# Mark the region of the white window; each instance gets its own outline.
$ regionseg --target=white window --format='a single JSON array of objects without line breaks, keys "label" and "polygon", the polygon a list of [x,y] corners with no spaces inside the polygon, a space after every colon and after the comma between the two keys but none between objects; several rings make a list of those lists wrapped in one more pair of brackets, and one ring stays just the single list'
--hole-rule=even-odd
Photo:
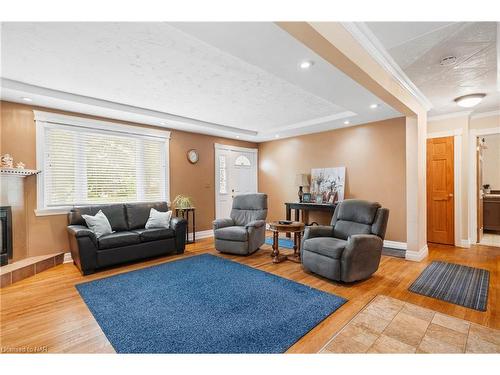
[{"label": "white window", "polygon": [[226,165],[226,156],[224,155],[220,155],[219,158],[219,193],[222,194],[227,194],[227,186]]},{"label": "white window", "polygon": [[164,201],[169,199],[168,178],[168,150],[169,132],[54,114],[35,111],[35,117],[37,125],[37,166],[42,172],[38,178],[38,212],[42,214],[56,210],[63,211],[74,205],[151,201]]},{"label": "white window", "polygon": [[247,157],[243,155],[239,155],[236,159],[234,164],[237,166],[251,166],[251,162],[250,161]]}]

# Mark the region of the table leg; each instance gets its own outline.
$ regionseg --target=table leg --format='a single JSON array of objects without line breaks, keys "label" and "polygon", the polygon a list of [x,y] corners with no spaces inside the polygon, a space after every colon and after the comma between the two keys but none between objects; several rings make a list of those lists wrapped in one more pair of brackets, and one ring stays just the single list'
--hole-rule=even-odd
[{"label": "table leg", "polygon": [[299,209],[295,209],[295,221],[298,222],[299,222],[299,218],[300,220],[299,215],[300,211]]},{"label": "table leg", "polygon": [[[286,220],[290,221],[291,219],[291,209],[288,205],[286,208]],[[291,236],[290,232],[287,232],[286,235],[286,237],[290,238]]]},{"label": "table leg", "polygon": [[195,222],[195,213],[194,209],[192,213],[193,217],[192,219],[193,223],[193,243],[197,242],[196,241],[195,236],[196,231]]}]

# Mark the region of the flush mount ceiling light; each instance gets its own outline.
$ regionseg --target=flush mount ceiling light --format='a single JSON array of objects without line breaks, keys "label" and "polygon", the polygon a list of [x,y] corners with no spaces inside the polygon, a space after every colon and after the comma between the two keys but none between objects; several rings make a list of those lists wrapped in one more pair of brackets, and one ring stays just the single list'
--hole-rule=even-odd
[{"label": "flush mount ceiling light", "polygon": [[275,138],[279,138],[279,134],[277,134],[276,133]]},{"label": "flush mount ceiling light", "polygon": [[371,109],[375,109],[379,107],[379,105],[377,104],[371,104],[370,107]]},{"label": "flush mount ceiling light", "polygon": [[465,108],[470,108],[475,106],[481,102],[486,95],[486,94],[482,93],[479,93],[475,94],[471,94],[462,96],[455,99],[454,100],[457,104],[458,105]]},{"label": "flush mount ceiling light", "polygon": [[455,64],[457,60],[457,57],[455,56],[450,55],[445,57],[440,60],[440,65],[443,66],[450,66]]},{"label": "flush mount ceiling light", "polygon": [[305,60],[300,63],[299,66],[301,69],[306,70],[310,68],[314,65],[314,62],[309,60]]},{"label": "flush mount ceiling light", "polygon": [[345,121],[344,122],[345,126],[346,125],[350,124],[350,122],[351,121],[347,120]]},{"label": "flush mount ceiling light", "polygon": [[24,101],[28,102],[32,102],[32,99],[27,97],[22,97],[21,99]]}]

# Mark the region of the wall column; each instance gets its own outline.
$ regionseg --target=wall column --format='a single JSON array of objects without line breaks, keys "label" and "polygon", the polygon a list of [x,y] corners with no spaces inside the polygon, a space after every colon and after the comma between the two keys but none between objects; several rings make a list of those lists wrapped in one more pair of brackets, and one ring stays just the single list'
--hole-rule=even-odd
[{"label": "wall column", "polygon": [[425,112],[414,117],[406,117],[406,189],[407,195],[406,199],[407,203],[407,243],[406,260],[419,261],[428,256],[428,251],[426,235],[426,228],[427,222],[426,211],[426,149],[427,127],[427,117]]}]

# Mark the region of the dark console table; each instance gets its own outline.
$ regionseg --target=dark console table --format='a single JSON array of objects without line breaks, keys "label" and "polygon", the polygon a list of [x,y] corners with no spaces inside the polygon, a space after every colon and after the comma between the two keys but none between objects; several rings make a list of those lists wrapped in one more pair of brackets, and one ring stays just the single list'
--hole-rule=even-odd
[{"label": "dark console table", "polygon": [[[308,216],[309,211],[325,211],[333,213],[338,203],[328,204],[311,203],[289,202],[285,202],[286,212],[286,220],[292,220],[292,210],[295,210],[294,219],[296,221],[300,221],[307,225],[308,225]],[[287,237],[290,237],[290,233],[287,233]],[[299,213],[302,212],[302,215]]]},{"label": "dark console table", "polygon": [[[189,208],[176,208],[175,211],[175,216],[184,218],[187,222],[186,231],[186,244],[196,243],[194,242],[196,241],[195,236],[196,231],[195,224],[195,209],[196,208],[193,207]],[[189,219],[191,215],[192,223],[192,241],[189,240],[189,234],[190,230]]]}]

